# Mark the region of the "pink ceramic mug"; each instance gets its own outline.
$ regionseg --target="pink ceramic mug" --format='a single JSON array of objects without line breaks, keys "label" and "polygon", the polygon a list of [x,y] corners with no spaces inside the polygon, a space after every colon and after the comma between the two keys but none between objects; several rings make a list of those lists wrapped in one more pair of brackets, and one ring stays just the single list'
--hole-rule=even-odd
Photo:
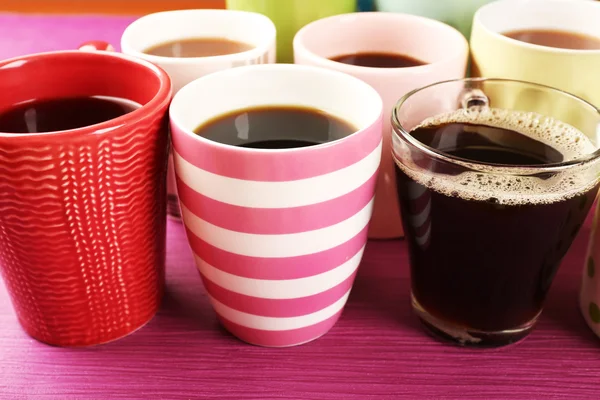
[{"label": "pink ceramic mug", "polygon": [[[308,24],[297,33],[294,40],[294,63],[313,65],[343,72],[354,76],[373,86],[382,97],[384,106],[383,143],[383,153],[377,187],[373,217],[370,225],[369,238],[391,238],[403,236],[397,198],[395,173],[391,152],[391,111],[397,100],[411,90],[440,81],[464,77],[468,58],[468,43],[461,33],[449,26],[437,21],[417,16],[395,13],[373,12],[340,15],[326,18]],[[405,55],[426,62],[426,65],[406,68],[375,68],[350,65],[332,61],[332,57],[361,52],[393,53]]]},{"label": "pink ceramic mug", "polygon": [[[289,64],[268,64],[241,67],[211,74],[193,81],[176,94],[170,108],[174,161],[183,220],[191,247],[211,302],[221,322],[233,334],[246,342],[267,346],[290,346],[310,341],[326,333],[337,321],[347,300],[366,243],[381,152],[382,100],[375,90],[363,82],[348,75],[319,68]],[[319,109],[345,120],[356,127],[357,131],[334,141],[308,147],[276,150],[245,148],[216,142],[195,134],[193,130],[204,122],[235,110],[266,105],[298,105]],[[291,138],[282,130],[280,139]]]}]

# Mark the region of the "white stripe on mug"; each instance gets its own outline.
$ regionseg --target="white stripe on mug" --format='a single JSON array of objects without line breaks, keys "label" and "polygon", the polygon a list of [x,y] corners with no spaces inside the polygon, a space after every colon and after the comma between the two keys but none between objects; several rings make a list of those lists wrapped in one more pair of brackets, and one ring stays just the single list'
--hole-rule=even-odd
[{"label": "white stripe on mug", "polygon": [[333,248],[346,242],[358,234],[368,223],[371,215],[373,203],[373,198],[366,206],[351,217],[337,224],[311,231],[291,234],[269,235],[242,233],[220,228],[198,217],[181,204],[181,209],[184,222],[187,228],[194,234],[208,243],[220,249],[231,253],[254,257],[292,257],[316,253]]},{"label": "white stripe on mug", "polygon": [[350,289],[348,292],[337,301],[325,308],[313,313],[297,317],[267,317],[250,314],[233,309],[219,302],[210,296],[209,298],[217,313],[228,320],[239,325],[254,329],[276,331],[280,331],[298,329],[314,325],[320,322],[324,321],[333,316],[341,310],[345,304],[350,293]]},{"label": "white stripe on mug", "polygon": [[222,271],[207,263],[198,256],[194,254],[197,265],[201,273],[212,282],[225,289],[248,296],[269,299],[290,299],[306,297],[321,293],[334,287],[346,280],[355,272],[359,265],[365,247],[363,246],[358,252],[344,263],[337,267],[329,271],[309,277],[297,279],[281,280],[268,280],[245,278]]}]

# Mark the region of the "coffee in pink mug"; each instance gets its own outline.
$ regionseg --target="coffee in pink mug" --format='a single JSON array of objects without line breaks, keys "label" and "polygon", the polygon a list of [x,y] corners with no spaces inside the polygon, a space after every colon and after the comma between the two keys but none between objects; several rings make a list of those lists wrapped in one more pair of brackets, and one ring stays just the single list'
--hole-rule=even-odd
[{"label": "coffee in pink mug", "polygon": [[[296,345],[310,341],[326,333],[338,320],[351,290],[365,247],[381,153],[382,100],[374,89],[360,80],[345,74],[316,67],[287,64],[266,64],[229,69],[204,76],[183,87],[175,96],[170,107],[174,162],[183,219],[188,239],[210,300],[221,322],[232,334],[249,343],[276,347]],[[308,127],[307,119],[294,119],[294,111],[286,117],[260,121],[262,109],[308,107],[319,122]],[[349,124],[345,133],[332,134],[330,120]],[[284,146],[266,146],[267,142],[290,143]],[[316,131],[326,133],[319,141],[315,135]],[[208,126],[220,126],[226,129],[212,131]]]},{"label": "coffee in pink mug", "polygon": [[397,13],[365,12],[328,17],[308,24],[297,33],[293,41],[295,63],[322,67],[350,74],[366,82],[376,89],[382,98],[384,107],[383,146],[381,165],[377,186],[373,215],[369,231],[369,238],[379,239],[401,237],[403,233],[397,199],[396,181],[391,151],[391,111],[397,100],[410,91],[436,82],[464,77],[468,58],[468,43],[461,33],[448,25],[428,18]]}]

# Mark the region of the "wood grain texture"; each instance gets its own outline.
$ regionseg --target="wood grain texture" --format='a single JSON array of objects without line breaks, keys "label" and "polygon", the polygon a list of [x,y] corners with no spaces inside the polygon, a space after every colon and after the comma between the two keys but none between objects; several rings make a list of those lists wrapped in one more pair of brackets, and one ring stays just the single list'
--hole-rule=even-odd
[{"label": "wood grain texture", "polygon": [[86,399],[100,398],[123,399],[152,398],[175,399],[205,398],[260,399],[366,399],[371,398],[522,399],[539,398],[562,399],[591,399],[600,397],[600,342],[586,326],[578,310],[577,298],[589,224],[582,231],[559,272],[537,329],[525,341],[506,348],[493,350],[469,350],[437,342],[425,334],[410,310],[407,252],[403,241],[370,242],[345,311],[337,325],[325,336],[304,346],[282,349],[267,349],[244,344],[225,332],[218,324],[208,301],[192,259],[181,224],[170,222],[168,229],[167,290],[160,312],[146,327],[121,341],[93,348],[74,350],[49,347],[31,339],[21,330],[11,309],[4,289],[0,289],[0,399]]},{"label": "wood grain texture", "polygon": [[[182,399],[203,398],[228,399],[454,399],[600,399],[600,341],[586,326],[579,312],[577,300],[589,228],[589,219],[558,273],[537,329],[524,342],[499,350],[468,350],[439,343],[426,335],[410,311],[407,255],[404,242],[398,241],[370,242],[347,307],[339,322],[326,336],[304,346],[282,349],[264,349],[242,343],[221,329],[210,307],[190,253],[181,225],[170,221],[168,228],[167,289],[160,313],[144,328],[123,340],[100,347],[73,350],[48,347],[28,337],[18,325],[4,288],[0,284],[0,399]],[[82,40],[118,38],[128,21],[124,18],[51,18],[0,16],[0,58],[50,48],[70,48],[76,32],[85,32]]]}]

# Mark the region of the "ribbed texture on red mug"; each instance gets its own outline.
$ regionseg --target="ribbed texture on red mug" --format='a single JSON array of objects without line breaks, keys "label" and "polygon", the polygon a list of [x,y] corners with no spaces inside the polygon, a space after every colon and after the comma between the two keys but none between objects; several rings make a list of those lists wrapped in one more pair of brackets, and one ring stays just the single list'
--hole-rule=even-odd
[{"label": "ribbed texture on red mug", "polygon": [[82,345],[106,342],[119,337],[146,322],[157,310],[162,289],[165,248],[164,165],[166,161],[165,140],[158,137],[160,117],[156,117],[133,130],[122,129],[94,140],[80,140],[64,143],[39,143],[25,148],[12,146],[10,141],[0,138],[0,181],[3,188],[0,192],[0,256],[5,280],[21,323],[30,335],[44,342],[60,345]]},{"label": "ribbed texture on red mug", "polygon": [[[163,290],[164,274],[166,217],[165,206],[165,180],[168,143],[165,115],[170,97],[170,86],[165,73],[159,91],[158,72],[118,56],[66,52],[32,57],[26,62],[16,61],[15,76],[30,76],[32,86],[40,85],[21,97],[39,93],[40,97],[84,95],[85,86],[70,86],[70,77],[84,81],[83,68],[91,76],[114,75],[110,85],[98,87],[100,94],[151,101],[151,105],[109,122],[72,131],[29,135],[0,135],[0,269],[19,320],[26,332],[40,341],[59,346],[82,346],[104,343],[126,335],[145,324],[157,311]],[[139,88],[139,92],[129,92],[117,77],[128,81],[130,86]],[[11,85],[11,77],[4,71],[1,82]],[[53,79],[61,84],[59,89],[47,83]],[[87,79],[102,86],[102,80]]]},{"label": "ribbed texture on red mug", "polygon": [[220,320],[227,329],[242,340],[264,346],[290,346],[310,341],[326,333],[337,321],[349,295],[366,243],[381,152],[381,120],[373,125],[332,146],[321,146],[290,152],[259,153],[233,147],[202,144],[172,123],[174,159],[183,218],[192,250],[209,297]]}]

